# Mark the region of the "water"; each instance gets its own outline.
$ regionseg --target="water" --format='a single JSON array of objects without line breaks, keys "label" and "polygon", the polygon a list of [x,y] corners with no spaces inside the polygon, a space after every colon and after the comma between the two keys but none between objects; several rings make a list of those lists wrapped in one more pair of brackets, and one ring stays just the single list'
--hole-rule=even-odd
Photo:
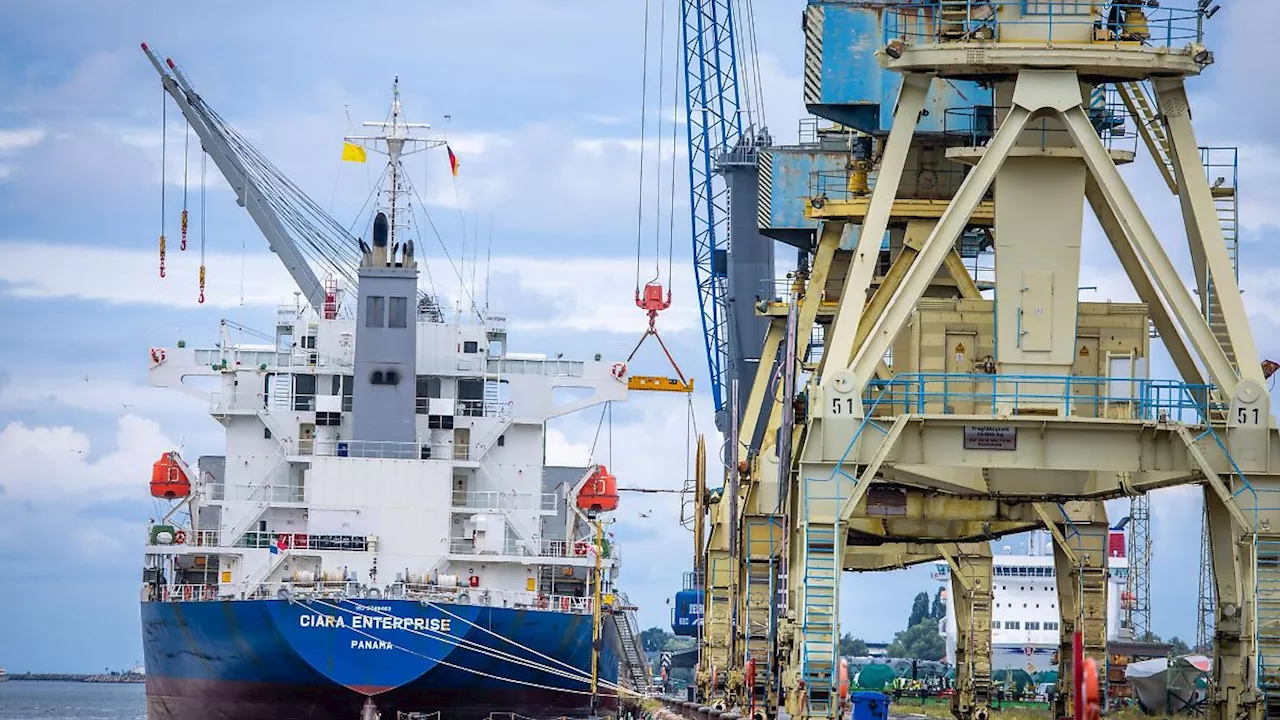
[{"label": "water", "polygon": [[0,683],[0,720],[146,720],[145,687],[142,683],[123,684],[40,681],[12,681]]}]

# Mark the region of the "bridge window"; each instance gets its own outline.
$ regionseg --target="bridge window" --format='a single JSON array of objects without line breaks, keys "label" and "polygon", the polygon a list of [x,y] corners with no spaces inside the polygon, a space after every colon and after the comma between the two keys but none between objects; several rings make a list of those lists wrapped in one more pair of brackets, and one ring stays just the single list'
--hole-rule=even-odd
[{"label": "bridge window", "polygon": [[393,328],[403,328],[407,327],[407,298],[394,296],[388,298],[388,327]]},{"label": "bridge window", "polygon": [[366,327],[373,328],[377,328],[384,327],[385,321],[385,296],[370,296],[366,298]]}]

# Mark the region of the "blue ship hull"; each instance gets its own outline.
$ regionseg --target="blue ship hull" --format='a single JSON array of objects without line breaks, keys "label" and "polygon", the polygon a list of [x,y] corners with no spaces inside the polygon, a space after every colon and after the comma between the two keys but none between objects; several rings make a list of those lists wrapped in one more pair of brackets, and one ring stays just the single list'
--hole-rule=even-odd
[{"label": "blue ship hull", "polygon": [[[384,718],[396,718],[396,712],[440,712],[444,720],[487,717],[490,712],[513,712],[535,717],[587,715],[591,708],[590,686],[592,618],[588,615],[458,604],[427,604],[412,600],[276,600],[142,603],[142,615],[149,720],[356,720],[367,699],[371,697]],[[621,652],[615,624],[606,616],[599,664],[601,681],[617,683]],[[617,708],[617,694],[601,687],[599,709]]]}]

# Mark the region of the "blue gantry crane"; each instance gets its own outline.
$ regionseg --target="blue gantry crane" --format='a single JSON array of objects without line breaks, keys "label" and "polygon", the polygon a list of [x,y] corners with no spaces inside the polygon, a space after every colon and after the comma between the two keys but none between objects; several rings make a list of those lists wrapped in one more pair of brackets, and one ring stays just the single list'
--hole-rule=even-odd
[{"label": "blue gantry crane", "polygon": [[723,427],[729,385],[730,359],[728,239],[729,233],[728,185],[717,169],[720,158],[743,142],[744,134],[739,87],[739,67],[735,41],[733,0],[681,0],[683,62],[685,73],[685,96],[691,196],[690,206],[695,274],[702,325],[704,332],[712,395],[718,421]]}]

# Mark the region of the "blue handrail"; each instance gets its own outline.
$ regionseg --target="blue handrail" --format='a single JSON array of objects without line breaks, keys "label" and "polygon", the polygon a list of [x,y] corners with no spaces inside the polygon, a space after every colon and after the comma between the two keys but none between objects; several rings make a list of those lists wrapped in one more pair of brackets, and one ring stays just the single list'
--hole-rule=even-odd
[{"label": "blue handrail", "polygon": [[[1117,407],[1117,418],[1205,423],[1215,411],[1226,411],[1228,404],[1213,400],[1213,385],[1140,378],[1045,375],[996,375],[980,373],[905,373],[886,380],[872,380],[863,397],[867,415],[925,414],[1006,415],[1029,409],[1054,408],[1064,416],[1105,417],[1108,410]],[[958,410],[963,404],[967,411]]]}]

